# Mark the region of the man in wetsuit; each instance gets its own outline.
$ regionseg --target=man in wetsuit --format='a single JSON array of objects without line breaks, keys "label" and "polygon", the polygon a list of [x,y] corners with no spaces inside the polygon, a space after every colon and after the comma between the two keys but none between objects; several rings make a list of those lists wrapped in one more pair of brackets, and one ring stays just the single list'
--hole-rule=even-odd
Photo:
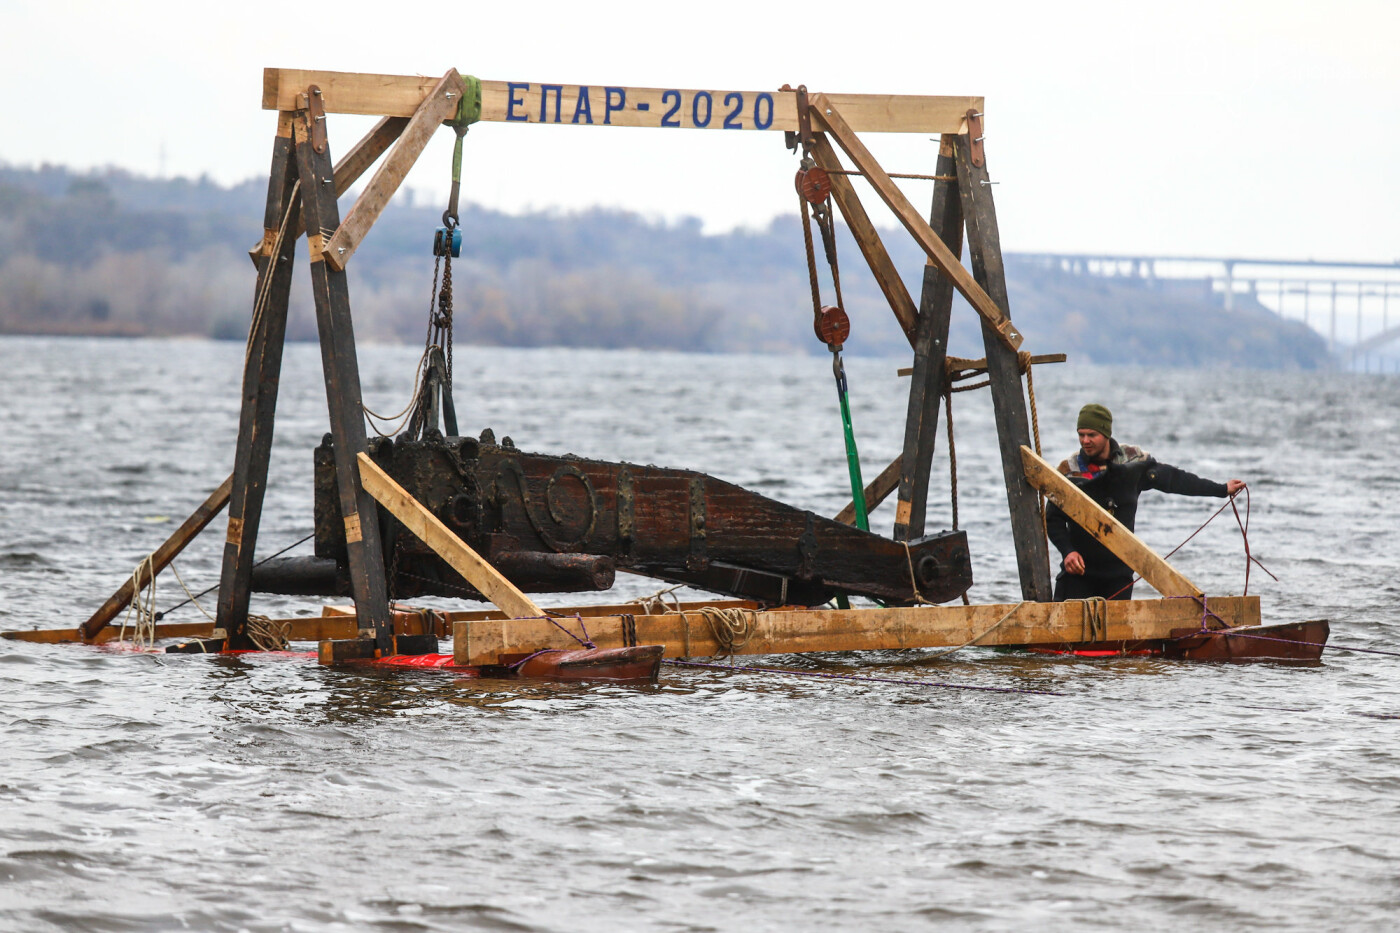
[{"label": "man in wetsuit", "polygon": [[[1234,495],[1246,485],[1238,478],[1221,485],[1156,460],[1142,448],[1119,444],[1112,436],[1112,414],[1105,406],[1090,403],[1081,410],[1078,420],[1079,451],[1059,464],[1058,470],[1131,531],[1134,527],[1139,493],[1149,488],[1180,495],[1225,497]],[[1055,601],[1093,597],[1131,599],[1133,570],[1051,502],[1045,514],[1049,539],[1063,556],[1061,572],[1057,575],[1054,596]]]}]

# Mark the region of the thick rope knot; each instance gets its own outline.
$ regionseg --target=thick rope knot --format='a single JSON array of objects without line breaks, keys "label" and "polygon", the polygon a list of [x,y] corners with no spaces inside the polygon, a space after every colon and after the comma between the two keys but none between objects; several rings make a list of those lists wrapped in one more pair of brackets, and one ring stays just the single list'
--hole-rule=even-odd
[{"label": "thick rope knot", "polygon": [[1090,597],[1083,600],[1084,606],[1081,633],[1081,642],[1094,642],[1106,640],[1107,608],[1107,600],[1102,597]]}]

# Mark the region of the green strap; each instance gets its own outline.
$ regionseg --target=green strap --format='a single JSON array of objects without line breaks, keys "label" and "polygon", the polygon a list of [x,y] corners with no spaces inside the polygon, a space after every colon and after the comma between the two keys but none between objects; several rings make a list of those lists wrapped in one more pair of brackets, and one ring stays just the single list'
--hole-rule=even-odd
[{"label": "green strap", "polygon": [[465,88],[465,92],[459,101],[456,115],[448,124],[459,130],[464,130],[470,125],[479,121],[482,107],[482,87],[480,79],[471,75],[461,75]]},{"label": "green strap", "polygon": [[850,411],[845,371],[838,354],[834,364],[847,458],[857,527],[865,531],[869,530],[868,512],[864,494],[864,486]]}]

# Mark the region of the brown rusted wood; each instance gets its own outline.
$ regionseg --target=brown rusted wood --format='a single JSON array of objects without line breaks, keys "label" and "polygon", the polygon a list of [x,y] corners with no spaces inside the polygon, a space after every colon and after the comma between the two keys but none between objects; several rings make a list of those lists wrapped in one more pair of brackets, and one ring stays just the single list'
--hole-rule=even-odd
[{"label": "brown rusted wood", "polygon": [[149,563],[144,562],[135,574],[135,580],[129,578],[77,631],[81,638],[92,640],[124,609],[128,606],[138,590],[148,585],[152,577],[152,569],[156,575],[171,563],[184,547],[198,535],[228,503],[233,477],[229,476],[150,556]]},{"label": "brown rusted wood", "polygon": [[[1084,601],[866,609],[769,610],[750,614],[748,639],[732,653],[745,655],[811,652],[951,647],[974,642],[981,646],[1071,645],[1089,640],[1090,625]],[[561,617],[566,632],[547,620],[487,620],[454,622],[454,659],[459,665],[496,664],[502,656],[519,656],[547,648],[577,649],[581,626]],[[587,637],[600,648],[624,647],[628,643],[665,645],[665,657],[714,655],[723,651],[707,621],[698,613],[597,617],[587,620]],[[1202,610],[1198,601],[1161,599],[1107,602],[1100,641],[1121,645],[1169,639],[1173,630],[1199,624]],[[1259,597],[1214,597],[1209,600],[1210,611],[1233,626],[1259,625]]]},{"label": "brown rusted wood", "polygon": [[[918,324],[914,348],[914,363],[908,403],[893,537],[897,540],[914,540],[924,535],[929,481],[938,428],[938,412],[949,383],[945,363],[954,289],[952,280],[931,262],[925,263]],[[959,262],[962,250],[962,212],[954,173],[956,168],[951,138],[941,139],[936,172],[942,180],[935,182],[929,224]]]},{"label": "brown rusted wood", "polygon": [[1311,621],[1208,632],[1201,632],[1199,627],[1176,630],[1166,644],[1164,653],[1167,657],[1197,661],[1250,661],[1261,660],[1314,662],[1319,661],[1330,633],[1330,625],[1325,619]]},{"label": "brown rusted wood", "polygon": [[[898,488],[901,471],[901,458],[897,457],[888,465],[865,487],[864,491],[867,513],[871,512]],[[852,500],[834,517],[835,521],[849,525],[855,525],[855,505]]]},{"label": "brown rusted wood", "polygon": [[[472,548],[493,562],[506,552],[606,555],[621,569],[724,594],[759,599],[769,603],[820,604],[839,591],[896,602],[953,600],[971,584],[971,566],[963,533],[947,533],[907,549],[897,542],[784,504],[701,473],[578,458],[541,455],[468,439],[430,439],[373,445],[371,456],[399,484]],[[415,538],[393,530],[388,538],[397,575],[440,581],[444,594],[480,598],[470,584]],[[334,494],[338,469],[325,445],[317,453],[316,555],[344,561],[344,524]]]},{"label": "brown rusted wood", "polygon": [[482,669],[482,676],[497,674],[562,682],[657,682],[665,648],[658,644],[613,648],[579,648],[522,655],[504,655],[499,658],[499,667]]},{"label": "brown rusted wood", "polygon": [[387,597],[384,560],[375,501],[361,486],[355,456],[367,448],[356,348],[345,273],[328,267],[319,244],[325,235],[339,226],[339,210],[329,181],[333,178],[329,150],[318,154],[310,143],[310,129],[304,111],[293,125],[296,156],[301,180],[302,207],[311,244],[311,274],[337,474],[337,500],[342,514],[351,584],[361,636],[374,638],[381,654],[392,653],[392,632]]},{"label": "brown rusted wood", "polygon": [[[1038,495],[1025,479],[1020,454],[1021,447],[1031,445],[1027,408],[1017,353],[984,318],[983,333],[987,367],[1018,570],[1023,597],[1040,601],[1049,600],[1052,595],[1048,549]],[[954,138],[959,193],[973,271],[977,281],[1003,312],[1010,314],[996,215],[986,166],[977,167],[972,164],[968,137],[961,135]]]},{"label": "brown rusted wood", "polygon": [[232,648],[252,647],[245,634],[250,595],[250,584],[274,430],[296,237],[283,236],[278,247],[277,232],[298,222],[301,208],[294,195],[299,175],[293,152],[292,130],[295,115],[283,112],[274,145],[263,227],[269,232],[264,253],[258,257],[258,273],[243,375],[240,415],[216,617]]},{"label": "brown rusted wood", "polygon": [[[876,229],[861,203],[853,185],[844,174],[830,174],[831,193],[841,212],[854,239],[907,338],[914,344],[918,312]],[[818,133],[813,136],[812,152],[818,166],[829,171],[840,170],[841,162],[825,135]]]},{"label": "brown rusted wood", "polygon": [[434,133],[444,121],[453,117],[465,89],[464,83],[455,69],[449,69],[416,111],[396,142],[393,149],[339,226],[325,229],[333,231],[325,246],[324,259],[335,270],[343,270],[374,223],[392,198]]}]

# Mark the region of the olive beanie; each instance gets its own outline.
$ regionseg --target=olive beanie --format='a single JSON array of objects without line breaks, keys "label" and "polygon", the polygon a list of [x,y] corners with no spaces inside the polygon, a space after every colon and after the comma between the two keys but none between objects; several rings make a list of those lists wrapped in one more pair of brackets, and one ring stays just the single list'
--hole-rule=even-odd
[{"label": "olive beanie", "polygon": [[1077,430],[1087,429],[1095,431],[1106,437],[1112,437],[1112,415],[1108,408],[1100,404],[1087,404],[1081,410],[1078,417]]}]

